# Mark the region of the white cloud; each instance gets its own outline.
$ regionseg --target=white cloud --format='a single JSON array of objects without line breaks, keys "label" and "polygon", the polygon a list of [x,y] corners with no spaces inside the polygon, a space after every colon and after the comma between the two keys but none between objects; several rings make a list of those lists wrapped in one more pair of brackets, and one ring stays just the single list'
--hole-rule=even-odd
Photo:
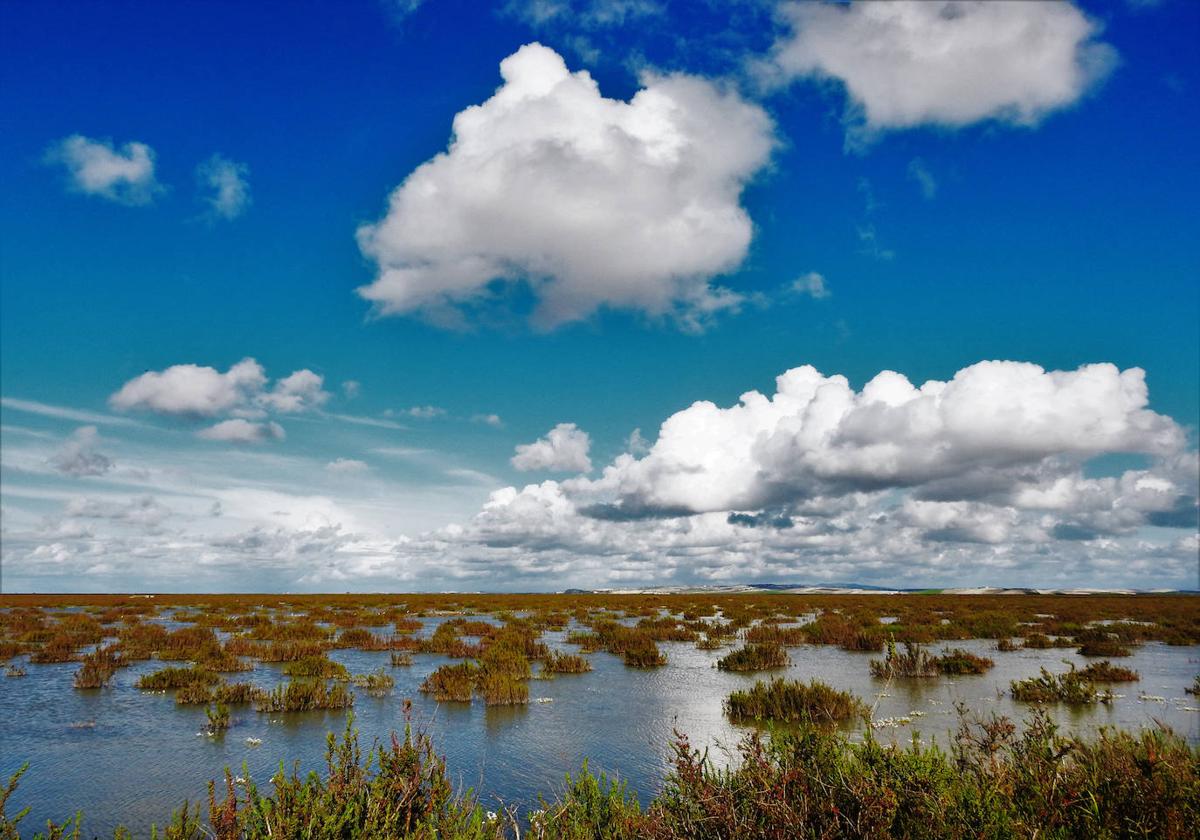
[{"label": "white cloud", "polygon": [[119,149],[115,148],[111,140],[95,140],[79,135],[73,135],[55,144],[47,150],[45,157],[47,163],[62,165],[67,171],[71,188],[75,191],[104,198],[121,204],[142,205],[150,203],[163,188],[155,180],[155,153],[148,145],[138,142],[127,142]]},{"label": "white cloud", "polygon": [[564,23],[573,27],[596,28],[618,26],[652,17],[661,16],[664,12],[663,4],[654,0],[510,0],[505,7],[505,11],[533,26],[545,26],[549,24]]},{"label": "white cloud", "polygon": [[223,373],[212,367],[189,364],[174,365],[162,371],[149,371],[125,383],[109,400],[110,406],[119,411],[144,410],[167,415],[198,417],[211,417],[233,412],[244,418],[259,419],[268,411],[295,413],[317,409],[328,400],[329,394],[323,390],[324,378],[308,369],[299,370],[275,382],[273,388],[267,389],[268,379],[262,366],[252,358],[245,358]]},{"label": "white cloud", "polygon": [[416,169],[392,194],[386,218],[358,230],[360,248],[379,265],[376,280],[358,291],[381,314],[421,313],[441,323],[461,323],[471,310],[495,297],[494,281],[527,282],[537,303],[531,320],[543,329],[584,318],[601,307],[635,310],[654,316],[673,316],[685,327],[698,328],[719,311],[736,307],[741,297],[709,280],[740,265],[752,237],[752,224],[739,199],[746,182],[766,164],[774,142],[772,121],[762,109],[705,80],[684,75],[644,76],[642,89],[628,102],[604,98],[587,71],[570,72],[557,52],[531,43],[500,63],[504,83],[488,101],[458,113],[449,149]]},{"label": "white cloud", "polygon": [[407,409],[403,412],[408,416],[419,419],[431,419],[446,415],[445,409],[436,406],[428,405],[422,406],[414,406]]},{"label": "white cloud", "polygon": [[1009,0],[922,2],[899,0],[892,2],[856,2],[848,4],[794,2],[782,4],[779,11],[791,30],[773,48],[767,72],[784,81],[801,77],[834,79],[844,85],[849,102],[848,116],[866,132],[930,125],[959,127],[987,119],[1019,125],[1035,125],[1050,113],[1073,104],[1110,72],[1116,61],[1115,49],[1097,39],[1101,27],[1069,2],[1044,3]]},{"label": "white cloud", "polygon": [[101,440],[96,426],[83,426],[76,430],[52,457],[49,463],[59,472],[76,477],[93,476],[100,476],[110,471],[114,465],[112,459],[96,450]]},{"label": "white cloud", "polygon": [[911,160],[907,169],[908,177],[916,182],[925,200],[931,200],[936,197],[938,190],[938,182],[925,163],[921,158],[917,157]]},{"label": "white cloud", "polygon": [[368,464],[360,460],[339,457],[333,461],[328,463],[325,468],[328,472],[342,474],[356,474],[368,472],[370,468]]},{"label": "white cloud", "polygon": [[140,425],[135,421],[127,418],[53,405],[35,401],[6,397],[0,399],[0,407],[7,409],[29,413],[52,418],[99,425],[135,426]]},{"label": "white cloud", "polygon": [[229,160],[218,154],[214,155],[197,166],[196,173],[197,181],[202,191],[206,193],[202,197],[214,217],[231,220],[243,214],[252,202],[248,180],[249,169],[247,165]]},{"label": "white cloud", "polygon": [[818,300],[827,298],[831,295],[823,275],[817,272],[808,272],[795,280],[791,283],[789,289],[793,294],[806,295]]},{"label": "white cloud", "polygon": [[361,383],[355,380],[345,380],[341,385],[343,395],[348,399],[353,399],[358,397],[361,393]]},{"label": "white cloud", "polygon": [[492,413],[482,413],[473,415],[472,420],[474,422],[490,426],[495,428],[499,428],[503,426],[503,420],[498,414]]},{"label": "white cloud", "polygon": [[235,418],[220,422],[197,432],[197,436],[203,439],[217,441],[242,444],[255,444],[285,439],[285,433],[282,427],[274,422],[252,422],[242,418]]},{"label": "white cloud", "polygon": [[1023,470],[1060,456],[1080,460],[1109,451],[1169,455],[1183,448],[1183,430],[1169,418],[1147,409],[1148,395],[1142,369],[1122,371],[1109,364],[1086,365],[1075,371],[1046,371],[1034,364],[992,361],[964,368],[948,382],[930,381],[917,388],[900,374],[883,371],[856,393],[843,376],[826,377],[808,365],[780,374],[772,398],[753,391],[743,394],[739,405],[725,408],[701,401],[665,420],[650,454],[641,459],[622,458],[606,469],[602,482],[614,489],[621,503],[635,509],[708,511],[753,509],[820,496],[893,488],[919,488],[943,498],[967,498],[1011,488],[1022,480]]},{"label": "white cloud", "polygon": [[296,413],[311,410],[321,406],[328,400],[330,395],[323,390],[324,378],[310,370],[303,369],[294,372],[285,378],[278,380],[271,391],[262,393],[256,397],[256,403],[269,410],[284,413]]},{"label": "white cloud", "polygon": [[588,454],[590,447],[590,436],[573,423],[560,423],[548,432],[546,436],[529,444],[517,445],[515,454],[511,459],[512,466],[520,471],[548,471],[584,473],[591,470],[591,462]]},{"label": "white cloud", "polygon": [[160,372],[149,371],[125,383],[108,401],[116,411],[147,410],[157,413],[209,417],[222,413],[244,403],[264,386],[267,380],[264,370],[254,359],[247,358],[230,367],[224,374],[211,367],[188,364],[174,365]]}]

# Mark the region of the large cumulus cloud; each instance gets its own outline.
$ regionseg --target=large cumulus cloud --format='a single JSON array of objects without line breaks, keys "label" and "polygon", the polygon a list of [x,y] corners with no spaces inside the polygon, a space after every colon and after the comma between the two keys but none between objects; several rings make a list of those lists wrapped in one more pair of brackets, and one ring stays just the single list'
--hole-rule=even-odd
[{"label": "large cumulus cloud", "polygon": [[544,329],[585,317],[600,307],[631,309],[657,316],[674,315],[686,326],[699,327],[713,312],[736,305],[738,295],[710,284],[711,279],[740,265],[752,236],[752,222],[740,204],[740,194],[750,178],[766,164],[774,142],[772,122],[763,110],[707,80],[685,75],[645,76],[642,89],[628,102],[605,98],[587,71],[570,72],[560,55],[539,44],[527,44],[500,64],[503,85],[485,102],[456,115],[450,148],[416,169],[391,195],[387,216],[358,230],[359,246],[379,266],[376,279],[358,291],[382,314],[421,313],[446,321],[461,317],[461,310],[494,294],[496,283],[527,282],[536,300],[533,322]]},{"label": "large cumulus cloud", "polygon": [[806,77],[832,79],[843,84],[849,101],[848,117],[868,132],[928,125],[958,127],[988,119],[1031,126],[1053,111],[1072,105],[1110,72],[1117,58],[1112,47],[1096,39],[1101,27],[1069,2],[1040,3],[1021,0],[898,0],[894,2],[856,2],[848,4],[797,2],[781,4],[780,11],[790,30],[776,45],[765,67],[779,80]]}]

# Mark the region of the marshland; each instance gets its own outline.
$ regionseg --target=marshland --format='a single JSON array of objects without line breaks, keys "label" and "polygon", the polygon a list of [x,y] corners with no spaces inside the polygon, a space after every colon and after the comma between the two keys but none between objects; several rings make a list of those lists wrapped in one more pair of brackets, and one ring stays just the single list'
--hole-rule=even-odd
[{"label": "marshland", "polygon": [[[484,816],[479,832],[452,836],[500,836],[485,814],[537,815],[547,802],[578,806],[599,773],[623,786],[620,801],[605,793],[606,808],[660,810],[680,784],[725,784],[701,771],[677,741],[707,753],[710,773],[763,759],[753,749],[805,763],[795,744],[815,744],[848,764],[878,766],[870,750],[962,745],[1006,731],[995,715],[1015,723],[1005,749],[1034,749],[1020,738],[1080,736],[1079,755],[1117,750],[1104,761],[1132,761],[1139,750],[1176,757],[1173,772],[1192,773],[1193,799],[1200,744],[1200,700],[1193,694],[1200,671],[1200,598],[1183,595],[1093,596],[805,595],[755,593],[732,595],[44,596],[0,596],[0,645],[8,675],[0,684],[0,769],[6,779],[28,765],[5,805],[8,819],[28,806],[20,837],[81,812],[85,836],[108,836],[121,824],[141,838],[186,801],[206,803],[200,822],[209,823],[208,782],[215,779],[218,805],[228,783],[243,794],[249,778],[268,796],[278,769],[326,772],[327,732],[344,733],[349,714],[362,754],[411,728],[414,749],[445,758],[445,779],[460,808],[469,789]],[[770,727],[784,740],[748,747],[742,739]],[[1123,747],[1100,739],[1132,733]],[[634,832],[623,836],[653,835],[645,823]],[[659,828],[676,817],[658,813]]]}]

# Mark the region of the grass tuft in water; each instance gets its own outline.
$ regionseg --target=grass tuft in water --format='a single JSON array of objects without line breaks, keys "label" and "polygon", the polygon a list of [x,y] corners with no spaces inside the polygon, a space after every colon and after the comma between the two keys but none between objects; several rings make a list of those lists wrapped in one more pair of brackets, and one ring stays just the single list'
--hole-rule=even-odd
[{"label": "grass tuft in water", "polygon": [[767,682],[759,681],[750,690],[732,692],[725,701],[726,712],[733,720],[748,720],[822,724],[839,723],[868,713],[865,703],[851,693],[837,690],[815,679],[808,683],[777,678]]},{"label": "grass tuft in water", "polygon": [[717,661],[716,666],[721,670],[740,672],[769,670],[788,667],[790,660],[782,645],[772,643],[763,643],[761,644],[748,644],[728,654]]}]

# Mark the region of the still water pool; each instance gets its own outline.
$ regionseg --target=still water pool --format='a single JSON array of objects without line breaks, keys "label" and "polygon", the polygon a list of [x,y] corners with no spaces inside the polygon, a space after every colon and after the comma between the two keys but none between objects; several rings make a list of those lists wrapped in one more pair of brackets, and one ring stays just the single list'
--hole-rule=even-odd
[{"label": "still water pool", "polygon": [[[323,768],[326,732],[344,729],[344,713],[263,714],[235,706],[233,727],[221,738],[206,737],[204,707],[176,706],[170,695],[140,692],[133,686],[138,677],[171,663],[148,661],[121,670],[107,690],[77,691],[70,686],[77,664],[26,665],[28,677],[0,679],[0,772],[6,778],[26,762],[30,765],[9,807],[10,814],[31,805],[24,834],[82,810],[85,836],[109,836],[118,823],[129,827],[136,837],[147,836],[152,821],[161,825],[184,800],[205,800],[208,780],[220,776],[227,766],[264,784],[282,763],[299,762],[302,771]],[[727,722],[721,704],[728,692],[754,684],[756,676],[718,672],[713,663],[727,651],[702,652],[689,643],[659,643],[670,663],[653,671],[626,668],[619,658],[603,652],[590,655],[593,672],[530,682],[530,705],[517,708],[487,708],[482,704],[439,704],[417,691],[425,677],[448,659],[415,653],[413,666],[388,669],[397,682],[393,693],[378,699],[359,691],[353,714],[364,746],[404,726],[403,699],[412,698],[415,724],[430,732],[459,784],[476,790],[484,805],[535,803],[537,794],[553,795],[586,758],[591,769],[623,778],[645,800],[656,792],[664,774],[673,729],[687,734],[694,746],[710,746],[719,762],[746,730]],[[974,712],[1024,718],[1031,709],[1005,696],[1010,681],[1036,675],[1042,666],[1056,672],[1086,661],[1069,649],[996,652],[992,642],[975,640],[954,644],[994,659],[997,666],[985,675],[885,683],[870,676],[867,662],[874,656],[821,645],[789,648],[792,666],[773,674],[807,680],[815,677],[875,704],[875,719],[910,717],[911,722],[882,728],[878,737],[908,742],[914,732],[945,744],[957,723],[956,703],[963,702]],[[1140,672],[1140,682],[1115,686],[1116,702],[1087,709],[1050,708],[1054,720],[1071,731],[1089,731],[1101,726],[1136,728],[1164,723],[1200,744],[1200,699],[1184,692],[1200,669],[1200,647],[1172,647],[1149,642],[1118,663]],[[330,655],[356,674],[388,666],[388,654],[339,649]],[[228,676],[268,688],[283,681],[278,665],[259,664],[253,672]],[[543,639],[553,647],[574,652],[561,633],[547,633]]]}]

